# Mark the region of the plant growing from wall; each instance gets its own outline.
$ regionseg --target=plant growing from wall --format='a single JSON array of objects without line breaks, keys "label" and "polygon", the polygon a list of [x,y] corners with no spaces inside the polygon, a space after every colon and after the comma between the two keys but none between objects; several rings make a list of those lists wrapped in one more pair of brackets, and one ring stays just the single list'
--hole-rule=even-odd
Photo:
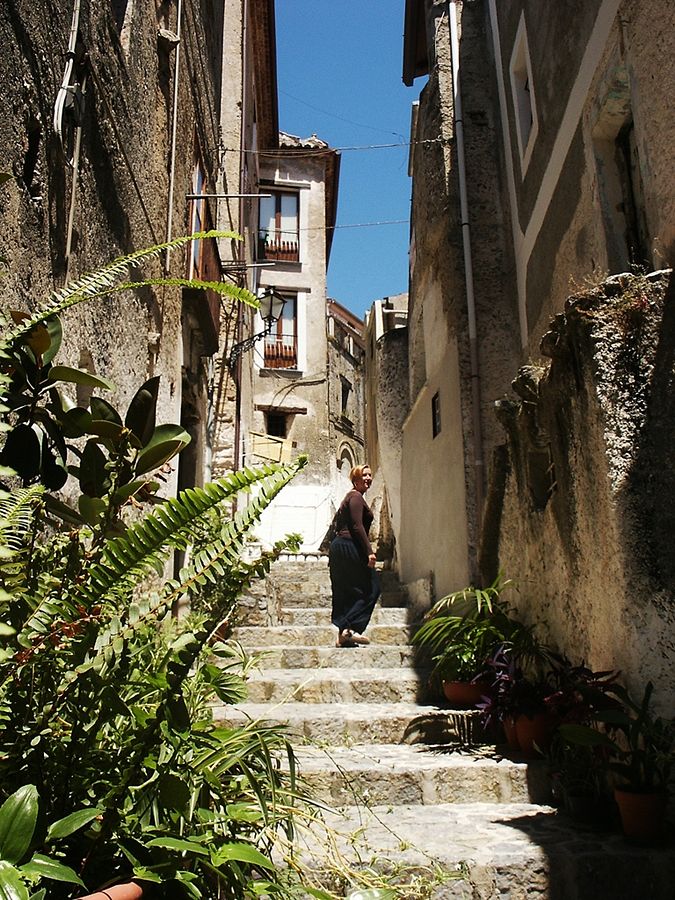
[{"label": "plant growing from wall", "polygon": [[[60,313],[76,303],[140,285],[124,279],[127,268],[192,239],[185,238],[123,258],[52,296],[42,309],[16,319],[0,343],[4,404],[0,413],[7,436],[2,459],[6,488],[0,498],[0,790],[10,805],[28,802],[41,813],[22,822],[23,843],[6,856],[0,832],[0,890],[21,900],[70,896],[66,878],[91,888],[133,877],[164,896],[249,897],[285,892],[284,880],[269,858],[278,827],[293,828],[293,753],[282,730],[252,723],[238,730],[213,727],[209,705],[214,698],[227,705],[245,696],[242,664],[230,646],[211,642],[215,629],[231,611],[241,590],[266,570],[281,550],[296,544],[292,536],[255,561],[245,562],[240,555],[247,531],[278,492],[305,464],[304,457],[288,465],[249,469],[160,501],[155,473],[189,440],[179,427],[155,424],[156,380],[143,384],[123,417],[103,398],[92,397],[87,407],[71,407],[61,389],[64,381],[104,389],[106,381],[54,363],[61,337]],[[175,549],[186,550],[195,532],[216,511],[226,510],[241,491],[253,492],[251,502],[227,519],[172,580],[157,580]],[[200,613],[179,625],[171,624],[170,609],[217,581],[219,591]],[[52,494],[71,475],[79,493],[76,505],[68,505]],[[207,287],[252,303],[253,297],[228,286],[196,283],[190,286]],[[153,500],[152,510],[128,520],[132,499],[138,508]],[[186,284],[182,279],[149,279],[139,284]],[[282,775],[279,756],[289,759],[290,776]],[[57,833],[60,839],[52,857],[46,853]]]}]

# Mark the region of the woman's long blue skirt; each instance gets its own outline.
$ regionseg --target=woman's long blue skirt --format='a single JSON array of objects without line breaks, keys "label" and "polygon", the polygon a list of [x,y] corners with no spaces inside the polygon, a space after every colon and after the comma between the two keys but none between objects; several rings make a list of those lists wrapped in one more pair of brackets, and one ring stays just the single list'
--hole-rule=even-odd
[{"label": "woman's long blue skirt", "polygon": [[341,631],[348,628],[362,635],[368,625],[376,602],[381,592],[378,576],[374,568],[369,567],[362,557],[356,545],[350,538],[336,537],[331,543],[329,551],[329,565],[332,593],[332,623]]}]

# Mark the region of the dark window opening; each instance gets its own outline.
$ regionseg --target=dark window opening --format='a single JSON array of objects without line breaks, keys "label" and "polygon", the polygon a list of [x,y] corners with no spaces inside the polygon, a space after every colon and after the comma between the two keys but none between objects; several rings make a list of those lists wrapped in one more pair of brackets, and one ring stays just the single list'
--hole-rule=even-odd
[{"label": "dark window opening", "polygon": [[625,239],[629,262],[636,266],[649,266],[649,245],[644,210],[643,193],[638,154],[633,121],[629,121],[619,132],[615,142],[617,164],[623,197],[622,208],[625,220]]},{"label": "dark window opening", "polygon": [[116,27],[118,32],[121,32],[124,24],[128,2],[128,0],[111,0],[111,8]]},{"label": "dark window opening", "polygon": [[440,399],[438,391],[432,398],[431,406],[432,410],[432,435],[434,439],[441,431],[441,422]]},{"label": "dark window opening", "polygon": [[41,126],[35,118],[31,118],[28,126],[27,141],[27,146],[24,158],[22,174],[22,179],[26,188],[33,198],[40,195],[39,187],[34,184],[38,165],[41,134]]},{"label": "dark window opening", "polygon": [[633,267],[651,269],[650,242],[647,226],[645,202],[637,141],[628,103],[628,98],[624,98],[624,107],[621,119],[610,109],[602,111],[593,130],[593,143],[596,160],[598,185],[606,241],[607,265],[611,273],[624,272]]},{"label": "dark window opening", "polygon": [[351,384],[348,380],[341,376],[341,413],[344,417],[348,415],[348,411],[349,399],[352,388]]},{"label": "dark window opening", "polygon": [[550,448],[542,450],[533,450],[529,452],[527,458],[529,487],[533,504],[536,509],[541,511],[545,508],[555,489],[556,483],[554,466]]},{"label": "dark window opening", "polygon": [[266,434],[273,436],[283,438],[287,437],[288,421],[288,417],[286,413],[272,412],[266,412]]},{"label": "dark window opening", "polygon": [[534,99],[528,65],[528,55],[526,35],[523,22],[523,27],[517,44],[514,48],[511,65],[512,90],[516,123],[520,149],[521,163],[524,159],[535,123]]}]

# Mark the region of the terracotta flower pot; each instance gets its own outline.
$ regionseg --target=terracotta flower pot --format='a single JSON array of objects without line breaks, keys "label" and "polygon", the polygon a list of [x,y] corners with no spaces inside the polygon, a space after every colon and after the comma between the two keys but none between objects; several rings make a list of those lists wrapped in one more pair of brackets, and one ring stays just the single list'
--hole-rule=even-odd
[{"label": "terracotta flower pot", "polygon": [[480,701],[482,697],[489,693],[490,685],[488,682],[475,682],[443,681],[443,691],[446,698],[453,708],[463,709],[472,708]]},{"label": "terracotta flower pot", "polygon": [[521,750],[517,733],[515,719],[513,716],[506,716],[502,721],[505,739],[508,747],[512,750],[517,751]]},{"label": "terracotta flower pot", "polygon": [[527,756],[534,757],[539,756],[547,750],[550,744],[555,724],[553,717],[547,712],[532,714],[534,715],[521,714],[515,718],[515,727],[517,739],[522,753]]},{"label": "terracotta flower pot", "polygon": [[664,832],[667,795],[665,791],[645,793],[623,789],[615,788],[614,795],[619,810],[623,832],[626,837],[634,841],[642,843],[650,843],[659,841],[663,836]]},{"label": "terracotta flower pot", "polygon": [[128,883],[119,884],[108,887],[100,891],[80,897],[78,900],[140,900],[143,896],[143,889],[137,882],[126,882]]}]

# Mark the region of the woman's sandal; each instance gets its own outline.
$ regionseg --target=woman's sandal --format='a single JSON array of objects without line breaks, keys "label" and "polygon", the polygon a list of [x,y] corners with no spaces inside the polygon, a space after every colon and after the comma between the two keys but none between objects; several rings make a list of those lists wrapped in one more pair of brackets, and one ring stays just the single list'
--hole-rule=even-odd
[{"label": "woman's sandal", "polygon": [[364,646],[370,644],[370,639],[366,636],[358,633],[352,632],[351,635],[351,639],[355,644]]},{"label": "woman's sandal", "polygon": [[369,644],[370,640],[365,636],[354,632],[350,629],[343,629],[339,635],[336,643],[336,647],[352,647]]},{"label": "woman's sandal", "polygon": [[352,632],[348,629],[343,629],[339,634],[336,643],[336,647],[355,647],[356,645],[352,638]]}]

